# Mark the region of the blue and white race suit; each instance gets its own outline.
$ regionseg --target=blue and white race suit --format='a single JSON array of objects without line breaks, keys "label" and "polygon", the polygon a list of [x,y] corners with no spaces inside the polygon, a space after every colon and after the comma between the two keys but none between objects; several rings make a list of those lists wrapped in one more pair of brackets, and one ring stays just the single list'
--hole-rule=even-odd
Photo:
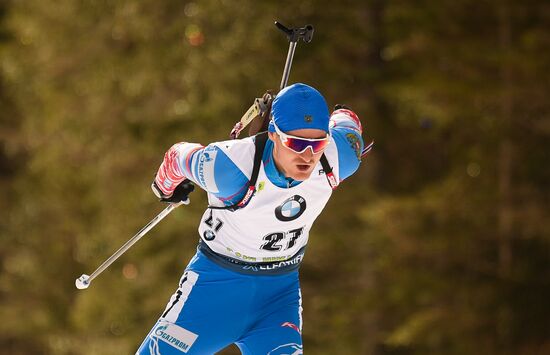
[{"label": "blue and white race suit", "polygon": [[[298,268],[302,260],[312,224],[329,200],[332,189],[319,162],[308,180],[298,181],[287,178],[278,171],[273,160],[273,142],[268,140],[265,147],[254,196],[246,207],[235,211],[215,209],[206,209],[199,225],[200,243],[196,254],[187,267],[176,290],[158,321],[139,348],[137,354],[213,354],[234,342],[244,354],[302,354],[302,313]],[[173,146],[167,153],[156,180],[166,191],[170,191],[184,178],[188,178],[207,192],[210,206],[228,206],[239,202],[245,194],[252,171],[255,147],[253,137],[243,139],[213,143],[205,147],[192,143],[180,143]],[[339,109],[330,117],[331,142],[324,152],[337,180],[341,182],[358,169],[363,142],[361,135],[361,124],[353,112]]]}]

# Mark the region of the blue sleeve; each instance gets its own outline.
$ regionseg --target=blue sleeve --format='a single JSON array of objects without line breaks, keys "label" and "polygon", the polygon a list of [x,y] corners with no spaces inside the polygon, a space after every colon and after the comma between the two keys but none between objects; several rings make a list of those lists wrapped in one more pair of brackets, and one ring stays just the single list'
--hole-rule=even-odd
[{"label": "blue sleeve", "polygon": [[339,179],[341,181],[352,175],[358,168],[361,162],[360,157],[363,146],[363,140],[360,133],[355,129],[343,126],[338,126],[331,129],[331,133],[337,146],[339,166]]},{"label": "blue sleeve", "polygon": [[248,183],[248,179],[245,175],[223,151],[213,144],[194,152],[187,167],[187,173],[192,176],[192,180],[202,188],[215,196],[227,205],[231,205],[240,201],[246,192]]}]

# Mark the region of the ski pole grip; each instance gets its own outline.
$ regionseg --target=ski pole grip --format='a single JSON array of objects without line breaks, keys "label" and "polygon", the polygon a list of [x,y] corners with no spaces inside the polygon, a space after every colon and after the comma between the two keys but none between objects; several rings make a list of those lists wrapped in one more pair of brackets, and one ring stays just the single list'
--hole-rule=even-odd
[{"label": "ski pole grip", "polygon": [[312,25],[307,25],[301,28],[288,28],[279,22],[275,20],[275,24],[279,30],[281,30],[287,37],[290,42],[298,42],[299,39],[302,39],[306,43],[311,42],[313,36],[314,28]]}]

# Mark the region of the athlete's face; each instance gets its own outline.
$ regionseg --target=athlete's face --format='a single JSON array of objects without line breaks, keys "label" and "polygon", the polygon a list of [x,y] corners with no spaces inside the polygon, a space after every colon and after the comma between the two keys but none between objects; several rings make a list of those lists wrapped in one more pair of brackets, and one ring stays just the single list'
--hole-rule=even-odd
[{"label": "athlete's face", "polygon": [[[269,132],[269,137],[274,143],[273,157],[276,167],[287,177],[301,181],[308,179],[313,171],[314,168],[321,158],[324,149],[316,153],[315,154],[311,148],[308,148],[300,154],[283,145],[281,138],[277,132]],[[291,131],[285,133],[289,135],[303,138],[316,139],[326,138],[327,134],[323,130],[315,129],[300,129]]]}]

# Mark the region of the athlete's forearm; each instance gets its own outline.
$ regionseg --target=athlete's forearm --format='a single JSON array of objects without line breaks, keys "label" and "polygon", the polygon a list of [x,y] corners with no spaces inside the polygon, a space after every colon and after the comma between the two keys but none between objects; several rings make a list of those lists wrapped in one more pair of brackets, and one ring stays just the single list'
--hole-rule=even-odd
[{"label": "athlete's forearm", "polygon": [[246,192],[246,184],[248,179],[229,157],[218,147],[217,143],[213,143],[205,147],[199,144],[182,142],[174,145],[167,151],[155,178],[155,184],[164,196],[171,196],[177,186],[186,179],[190,180],[198,187],[212,194],[226,204],[230,204]]},{"label": "athlete's forearm", "polygon": [[188,179],[196,183],[191,170],[192,156],[204,148],[201,144],[181,142],[174,145],[165,153],[163,161],[159,168],[155,178],[155,183],[165,196],[170,196],[178,185],[184,180]]},{"label": "athlete's forearm", "polygon": [[330,120],[330,127],[332,136],[336,144],[338,151],[339,172],[340,182],[356,172],[361,162],[360,156],[363,148],[362,129],[362,125],[357,115],[352,111],[348,109],[337,109],[332,114]]}]

